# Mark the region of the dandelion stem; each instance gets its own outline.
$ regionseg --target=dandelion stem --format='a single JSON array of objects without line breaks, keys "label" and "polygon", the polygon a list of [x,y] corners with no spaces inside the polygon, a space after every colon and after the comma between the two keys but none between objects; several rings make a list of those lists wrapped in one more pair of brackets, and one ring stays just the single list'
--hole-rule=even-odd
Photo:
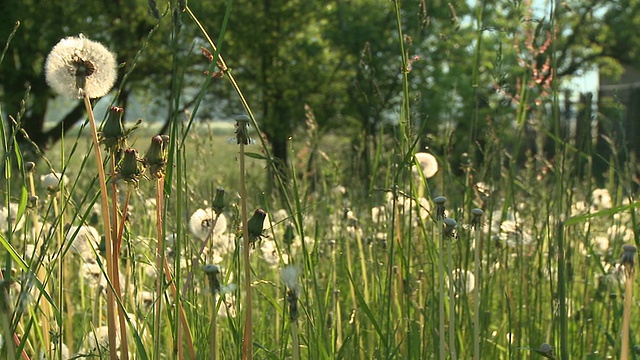
[{"label": "dandelion stem", "polygon": [[298,331],[297,322],[294,320],[290,322],[290,323],[292,338],[292,345],[293,357],[292,355],[293,360],[299,360],[300,358],[299,340],[298,335]]},{"label": "dandelion stem", "polygon": [[[113,234],[112,234],[114,241],[112,244],[113,248],[112,258],[107,261],[112,263],[113,276],[111,280],[115,289],[116,297],[122,300],[122,289],[120,281],[120,253],[124,224],[130,193],[128,191],[123,211],[122,218],[119,225],[118,213],[119,215],[118,198],[118,191],[116,182],[112,180],[112,198]],[[120,338],[121,344],[121,352],[124,360],[128,359],[128,351],[127,330],[124,312],[121,306],[118,306]],[[114,179],[116,171],[115,152],[111,154],[111,178]]]},{"label": "dandelion stem", "polygon": [[[109,214],[108,197],[106,182],[106,176],[102,165],[103,161],[97,134],[97,127],[89,97],[85,93],[84,100],[84,104],[88,114],[92,137],[94,152],[96,158],[99,181],[101,201],[101,210],[104,228],[106,255],[107,259],[106,266],[108,280],[112,280],[114,275],[113,268],[115,264],[113,262],[113,247],[110,218]],[[117,360],[116,337],[115,306],[113,287],[107,285],[107,311],[109,358],[112,360]]]},{"label": "dandelion stem", "polygon": [[480,360],[480,326],[479,324],[480,318],[479,314],[480,310],[480,297],[479,286],[482,282],[480,276],[481,255],[480,232],[477,228],[474,231],[475,242],[474,257],[474,273],[476,281],[476,285],[474,288],[474,313],[473,338],[474,347],[473,360]]},{"label": "dandelion stem", "polygon": [[[446,358],[445,318],[445,298],[444,279],[445,275],[444,264],[444,240],[445,236],[442,232],[440,235],[440,244],[438,254],[438,270],[439,274],[438,278],[439,294],[439,299],[438,303],[439,307],[439,325],[438,329],[439,343],[439,360],[445,360]],[[438,218],[437,225],[437,229],[442,230],[443,224],[442,220]]]},{"label": "dandelion stem", "polygon": [[623,314],[622,333],[621,356],[621,360],[627,360],[629,351],[629,338],[630,316],[632,306],[633,288],[633,276],[627,276],[625,282],[625,293]]},{"label": "dandelion stem", "polygon": [[[246,179],[245,174],[245,143],[240,141],[240,154],[239,158],[240,170],[240,181],[241,213],[243,232],[243,239],[244,244],[243,249],[245,284],[245,304],[245,319],[242,352],[242,359],[252,359],[252,344],[253,340],[252,317],[252,298],[251,281],[250,256],[250,244],[251,240],[249,235],[248,226]],[[246,126],[246,123],[238,125],[241,126]]]},{"label": "dandelion stem", "polygon": [[158,272],[156,284],[155,309],[155,313],[154,328],[153,332],[154,336],[154,351],[153,353],[155,358],[159,357],[160,341],[160,330],[161,314],[164,283],[164,272],[160,270],[163,266],[165,260],[164,237],[163,231],[164,185],[164,176],[156,179],[156,225],[157,237],[156,260],[156,268]]}]

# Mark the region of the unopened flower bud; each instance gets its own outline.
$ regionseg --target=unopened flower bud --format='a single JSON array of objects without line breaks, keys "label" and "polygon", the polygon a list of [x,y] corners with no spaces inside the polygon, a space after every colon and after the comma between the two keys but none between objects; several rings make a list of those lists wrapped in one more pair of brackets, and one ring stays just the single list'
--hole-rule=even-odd
[{"label": "unopened flower bud", "polygon": [[434,197],[433,201],[436,205],[436,219],[439,220],[443,220],[445,217],[445,209],[446,197],[442,196],[439,196],[435,198]]},{"label": "unopened flower bud", "polygon": [[223,187],[219,187],[216,189],[216,193],[212,206],[213,211],[218,215],[221,214],[224,208],[225,204],[225,190]]},{"label": "unopened flower bud", "polygon": [[112,152],[116,152],[122,149],[125,137],[125,132],[122,120],[124,113],[124,109],[120,107],[111,106],[106,121],[105,121],[100,134],[100,142],[105,145],[106,149]]},{"label": "unopened flower bud", "polygon": [[444,231],[445,236],[450,237],[455,237],[455,232],[454,232],[457,225],[457,221],[451,218],[444,218],[443,222],[445,226]]},{"label": "unopened flower bud", "polygon": [[25,163],[25,171],[29,173],[34,172],[36,167],[36,166],[35,162],[30,161]]},{"label": "unopened flower bud", "polygon": [[237,144],[242,144],[247,145],[250,143],[250,139],[248,135],[248,127],[250,120],[249,116],[244,115],[240,115],[236,117],[236,134]]},{"label": "unopened flower bud", "polygon": [[166,143],[163,137],[159,135],[155,135],[151,140],[150,146],[145,154],[145,156],[142,160],[145,166],[149,168],[149,173],[156,178],[160,178],[164,175],[166,166],[167,158]]},{"label": "unopened flower bud", "polygon": [[218,277],[220,273],[219,267],[213,264],[209,264],[202,267],[208,279],[209,283],[210,290],[213,295],[220,293],[221,285]]},{"label": "unopened flower bud", "polygon": [[474,208],[471,212],[473,216],[471,220],[471,226],[475,229],[477,229],[482,226],[481,219],[481,218],[483,214],[483,210],[478,208]]},{"label": "unopened flower bud", "polygon": [[138,158],[137,150],[130,148],[125,150],[123,159],[119,168],[119,172],[118,177],[130,183],[137,184],[139,178],[142,174],[142,168]]},{"label": "unopened flower bud", "polygon": [[248,221],[247,225],[248,231],[248,241],[252,244],[258,239],[262,237],[264,222],[265,217],[266,218],[267,213],[261,209],[257,209],[254,213],[252,217]]},{"label": "unopened flower bud", "polygon": [[623,246],[623,252],[622,256],[621,263],[625,268],[628,275],[633,273],[635,264],[635,258],[637,250],[636,246],[627,244]]}]

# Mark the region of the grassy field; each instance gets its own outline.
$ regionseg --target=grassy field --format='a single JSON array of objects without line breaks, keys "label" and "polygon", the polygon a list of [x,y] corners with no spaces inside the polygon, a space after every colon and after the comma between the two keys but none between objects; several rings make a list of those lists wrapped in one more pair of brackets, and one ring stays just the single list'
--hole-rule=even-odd
[{"label": "grassy field", "polygon": [[[20,151],[7,152],[0,222],[0,253],[4,269],[0,287],[1,359],[137,358],[144,359],[524,359],[544,358],[575,359],[637,358],[640,354],[635,245],[640,243],[635,163],[608,159],[607,174],[578,174],[578,162],[591,164],[596,153],[580,153],[559,135],[559,118],[552,118],[553,158],[526,151],[525,123],[526,107],[517,108],[513,139],[489,132],[481,156],[456,157],[444,146],[432,151],[417,145],[424,134],[413,122],[407,71],[403,71],[402,103],[396,121],[371,142],[369,173],[362,175],[362,154],[355,154],[353,139],[339,132],[316,133],[312,121],[292,135],[286,176],[276,176],[281,164],[272,158],[266,138],[256,129],[257,121],[244,103],[248,116],[238,118],[235,127],[174,121],[167,137],[158,136],[144,123],[132,133],[108,137],[106,124],[96,133],[90,100],[78,77],[92,69],[76,59],[77,72],[70,87],[85,101],[88,123],[70,133],[34,165],[22,160]],[[12,150],[13,143],[3,127],[3,149]],[[549,97],[549,107],[558,108],[558,97]],[[408,69],[408,58],[402,49],[403,69]],[[240,85],[232,83],[241,99]],[[246,141],[244,130],[256,141]]]},{"label": "grassy field", "polygon": [[[393,148],[378,159],[384,169],[370,191],[359,188],[367,183],[347,178],[349,158],[336,140],[323,142],[313,151],[326,155],[315,165],[323,171],[319,177],[303,176],[311,153],[302,140],[293,143],[295,179],[283,186],[287,197],[270,186],[267,161],[249,157],[246,166],[248,212],[262,207],[267,213],[263,235],[250,249],[253,342],[255,358],[435,358],[439,357],[513,359],[534,358],[549,346],[558,353],[562,345],[571,358],[616,358],[620,348],[625,279],[634,283],[632,267],[621,265],[623,244],[635,244],[637,204],[624,194],[624,185],[601,190],[554,170],[545,173],[534,158],[522,169],[502,168],[504,175],[496,182],[479,182],[469,176],[453,176],[445,158],[437,158],[438,173],[427,180],[423,175],[434,170],[432,164],[420,171],[411,157],[393,165]],[[118,181],[114,195],[119,214],[127,214],[121,233],[122,249],[118,256],[122,307],[127,313],[129,350],[134,358],[210,357],[214,352],[221,358],[240,358],[246,308],[241,239],[239,145],[228,141],[232,131],[202,125],[194,126],[169,167],[174,180],[167,184],[162,221],[166,259],[172,282],[156,263],[157,230],[154,181],[141,178],[137,186]],[[7,294],[2,317],[5,331],[14,327],[19,347],[32,357],[63,342],[72,356],[106,356],[107,346],[105,291],[113,284],[104,277],[105,254],[100,246],[100,210],[95,205],[96,173],[87,136],[69,137],[47,156],[52,169],[43,161],[23,179],[27,197],[21,200],[18,188],[8,199],[21,215],[19,222],[4,224],[2,241],[6,262],[13,265],[12,284],[4,283]],[[211,210],[217,187],[224,187],[226,195],[219,219]],[[204,265],[216,264],[221,287],[214,292]],[[131,143],[142,148],[150,135],[143,127],[130,137]],[[65,180],[57,188],[42,176],[64,170]],[[156,318],[157,278],[163,277],[161,314]],[[184,312],[190,340],[178,323],[180,307]],[[246,145],[246,150],[261,154],[260,144]],[[631,329],[638,328],[638,316],[632,315]],[[210,338],[213,325],[216,329],[214,344]],[[292,328],[296,328],[296,343],[292,343]],[[441,205],[435,195],[448,197]],[[298,299],[292,309],[292,290]],[[501,165],[484,162],[483,168]],[[31,194],[30,177],[36,180]],[[182,330],[180,344],[176,332]]]}]

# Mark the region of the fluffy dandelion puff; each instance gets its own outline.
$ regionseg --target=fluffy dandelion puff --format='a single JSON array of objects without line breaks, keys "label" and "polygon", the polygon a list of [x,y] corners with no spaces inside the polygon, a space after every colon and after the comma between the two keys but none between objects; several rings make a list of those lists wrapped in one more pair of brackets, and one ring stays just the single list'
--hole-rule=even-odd
[{"label": "fluffy dandelion puff", "polygon": [[68,183],[69,181],[66,175],[59,173],[54,172],[41,176],[41,182],[44,188],[45,188],[49,191],[53,192],[55,191],[59,191],[62,183]]},{"label": "fluffy dandelion puff", "polygon": [[[414,155],[416,160],[421,167],[423,176],[428,179],[434,176],[438,171],[438,164],[437,160],[435,156],[429,153],[423,152],[419,152]],[[417,169],[413,169],[416,171],[417,173]]]},{"label": "fluffy dandelion puff", "polygon": [[81,98],[86,95],[90,98],[96,98],[104,96],[112,89],[117,77],[117,64],[115,55],[100,43],[88,39],[81,34],[76,37],[68,37],[61,40],[55,45],[47,57],[45,64],[45,75],[47,83],[60,95],[75,98]]},{"label": "fluffy dandelion puff", "polygon": [[608,190],[603,188],[593,190],[592,195],[592,204],[595,210],[610,209],[613,205],[611,196]]},{"label": "fluffy dandelion puff", "polygon": [[299,267],[292,265],[288,265],[280,270],[281,280],[284,285],[288,288],[293,290],[297,290],[299,286],[299,277],[301,273],[301,269]]},{"label": "fluffy dandelion puff", "polygon": [[[108,334],[108,330],[107,326],[101,326],[89,332],[86,336],[84,341],[88,354],[103,354],[108,353],[109,347],[108,348],[109,341]],[[119,348],[120,344],[120,337],[118,331],[116,338],[116,348]]]},{"label": "fluffy dandelion puff", "polygon": [[4,232],[9,231],[17,231],[23,228],[24,221],[24,217],[20,217],[20,219],[17,219],[18,213],[19,204],[15,203],[9,203],[8,207],[4,206],[0,207],[0,231]]},{"label": "fluffy dandelion puff", "polygon": [[189,228],[192,234],[197,238],[201,240],[205,240],[212,235],[219,235],[225,232],[227,225],[226,217],[222,214],[219,217],[213,230],[212,229],[216,215],[212,209],[197,209],[192,215],[189,221]]},{"label": "fluffy dandelion puff", "polygon": [[451,276],[452,281],[449,283],[450,279],[447,278],[448,285],[453,285],[457,297],[463,294],[469,294],[474,291],[475,285],[475,275],[471,272],[467,270],[461,269],[456,269],[452,271]]}]

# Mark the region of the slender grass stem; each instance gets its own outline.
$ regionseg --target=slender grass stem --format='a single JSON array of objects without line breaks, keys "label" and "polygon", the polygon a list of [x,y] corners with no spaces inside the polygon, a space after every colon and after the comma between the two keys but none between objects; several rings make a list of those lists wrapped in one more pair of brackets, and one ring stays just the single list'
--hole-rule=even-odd
[{"label": "slender grass stem", "polygon": [[[106,262],[106,271],[109,282],[113,279],[114,273],[113,269],[117,264],[113,263],[114,256],[113,251],[112,233],[108,202],[107,184],[105,172],[103,166],[103,160],[100,148],[98,137],[97,127],[89,97],[85,94],[84,99],[84,103],[89,119],[96,164],[98,172],[101,201],[101,211],[104,229],[105,243],[107,261]],[[118,360],[117,353],[116,342],[115,297],[112,287],[107,286],[107,311],[109,358],[112,360]]]},{"label": "slender grass stem", "polygon": [[474,251],[474,275],[476,284],[474,288],[474,309],[473,332],[473,360],[480,360],[480,307],[480,284],[482,284],[481,278],[480,267],[482,261],[481,256],[480,230],[476,228],[474,231],[474,242],[475,246]]},{"label": "slender grass stem", "polygon": [[[248,228],[248,219],[245,162],[245,141],[239,141],[240,151],[239,150],[240,178],[241,217],[242,221],[243,237],[244,282],[245,288],[245,317],[242,352],[242,359],[252,359],[253,353],[252,347],[253,345],[252,312],[251,268],[250,259],[250,238]],[[242,126],[246,127],[242,131],[246,131],[247,123],[238,121],[238,126]]]},{"label": "slender grass stem", "polygon": [[166,260],[165,256],[164,241],[163,223],[164,201],[164,176],[156,179],[156,234],[157,238],[156,257],[156,269],[157,273],[155,303],[155,311],[153,335],[154,341],[154,349],[153,353],[156,358],[160,356],[160,343],[161,335],[160,331],[161,319],[162,302],[164,291],[164,272],[162,271],[163,265]]},{"label": "slender grass stem", "polygon": [[621,360],[628,360],[629,356],[629,332],[631,315],[633,292],[633,276],[627,276],[625,283],[625,293],[623,315],[622,331],[621,354]]},{"label": "slender grass stem", "polygon": [[298,335],[298,331],[297,322],[294,320],[290,322],[290,323],[292,339],[292,359],[295,360],[300,360],[300,348]]}]

